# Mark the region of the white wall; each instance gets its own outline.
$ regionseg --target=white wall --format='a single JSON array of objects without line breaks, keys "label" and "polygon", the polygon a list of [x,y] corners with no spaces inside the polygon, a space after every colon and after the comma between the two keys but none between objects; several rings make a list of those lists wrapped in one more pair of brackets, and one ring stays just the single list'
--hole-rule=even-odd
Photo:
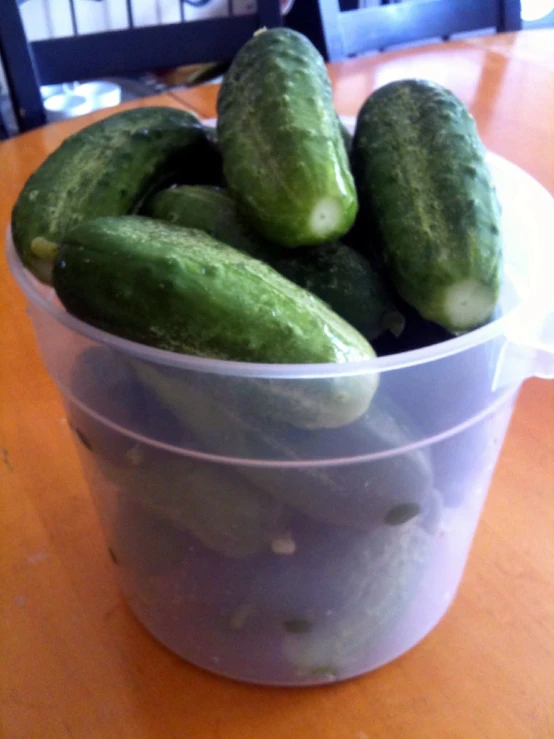
[{"label": "white wall", "polygon": [[[48,38],[72,35],[72,27],[69,0],[28,0],[19,7],[27,36],[31,41]],[[91,0],[75,0],[75,12],[79,33],[89,33],[129,27],[125,0],[103,0],[99,2]],[[178,22],[181,20],[179,0],[132,0],[135,25],[153,25]],[[200,8],[195,8],[188,4],[184,5],[184,19],[190,21],[212,17],[225,17],[228,13],[228,0],[210,0],[208,4]],[[254,13],[256,9],[256,0],[232,0],[233,13],[238,14]]]}]

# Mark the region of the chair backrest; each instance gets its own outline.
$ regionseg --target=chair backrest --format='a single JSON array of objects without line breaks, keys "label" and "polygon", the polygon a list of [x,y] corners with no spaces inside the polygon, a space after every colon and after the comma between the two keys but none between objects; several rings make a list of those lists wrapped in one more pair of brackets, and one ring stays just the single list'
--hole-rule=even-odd
[{"label": "chair backrest", "polygon": [[498,32],[518,30],[521,26],[520,0],[406,0],[402,2],[382,2],[378,5],[352,10],[341,10],[340,0],[318,0],[328,59],[333,61],[398,44],[405,44],[435,37],[443,38],[456,34],[494,27]]},{"label": "chair backrest", "polygon": [[227,17],[143,27],[134,27],[131,1],[127,0],[129,28],[98,33],[78,34],[75,21],[74,0],[70,0],[69,8],[72,12],[74,35],[31,42],[27,40],[16,0],[2,0],[2,15],[0,25],[0,53],[16,118],[21,132],[46,123],[40,90],[43,85],[169,68],[189,64],[230,60],[259,27],[281,26],[280,0],[257,0],[257,12],[251,15],[231,15]]}]

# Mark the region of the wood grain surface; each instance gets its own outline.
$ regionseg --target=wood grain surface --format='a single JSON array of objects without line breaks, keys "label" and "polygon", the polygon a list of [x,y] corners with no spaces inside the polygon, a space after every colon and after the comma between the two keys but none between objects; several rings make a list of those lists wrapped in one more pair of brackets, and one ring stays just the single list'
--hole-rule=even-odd
[{"label": "wood grain surface", "polygon": [[[396,662],[360,678],[332,686],[304,689],[263,688],[238,684],[191,667],[158,644],[131,615],[118,589],[57,392],[40,359],[23,297],[9,274],[3,249],[0,262],[0,736],[4,739],[447,739],[546,739],[554,735],[554,382],[530,380],[523,387],[458,595],[446,617],[424,641]],[[399,76],[424,76],[448,86],[470,106],[487,147],[520,165],[554,193],[554,31],[539,31],[425,47],[331,65],[337,110],[354,115],[373,88]],[[15,198],[28,175],[68,135],[105,112],[53,125],[0,144],[0,227],[5,230]],[[158,103],[189,107],[206,116],[213,116],[217,90],[210,86],[131,103],[137,105]]]}]

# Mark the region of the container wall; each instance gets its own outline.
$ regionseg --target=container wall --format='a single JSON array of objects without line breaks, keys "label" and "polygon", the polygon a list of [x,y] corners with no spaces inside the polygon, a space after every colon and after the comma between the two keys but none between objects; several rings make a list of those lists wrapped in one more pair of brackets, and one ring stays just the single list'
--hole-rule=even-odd
[{"label": "container wall", "polygon": [[159,449],[111,429],[66,398],[67,413],[117,572],[130,606],[147,628],[161,641],[190,662],[238,679],[260,683],[298,685],[338,680],[366,672],[397,657],[423,638],[444,614],[456,592],[514,403],[513,395],[460,433],[416,451],[404,450],[385,459],[338,465],[296,467],[220,464]]},{"label": "container wall", "polygon": [[233,376],[179,369],[139,359],[76,334],[38,310],[31,308],[37,339],[48,369],[60,388],[105,536],[129,604],[143,623],[164,644],[193,663],[242,680],[267,684],[304,685],[353,677],[394,659],[423,638],[442,617],[455,595],[517,393],[517,387],[492,388],[502,338],[438,360],[379,374],[312,379]]},{"label": "container wall", "polygon": [[[8,252],[11,268],[30,301],[29,311],[46,366],[61,392],[111,554],[130,606],[149,630],[171,649],[196,664],[238,679],[267,684],[304,685],[347,678],[380,666],[408,650],[433,628],[454,598],[521,381],[536,370],[533,344],[551,300],[544,236],[552,211],[552,197],[512,165],[491,155],[503,215],[505,275],[496,321],[472,334],[481,344],[467,348],[462,338],[414,354],[404,346],[399,368],[386,370],[387,359],[366,363],[365,374],[351,374],[353,365],[337,366],[323,377],[317,368],[294,369],[284,378],[282,368],[247,367],[170,355],[104,335],[59,311],[53,291],[27,275],[12,250]],[[521,358],[507,351],[505,332],[523,336]],[[416,346],[434,345],[437,336],[404,332]]]},{"label": "container wall", "polygon": [[42,354],[48,370],[64,394],[116,426],[143,439],[225,459],[232,463],[237,459],[294,464],[316,460],[336,461],[394,452],[398,447],[427,443],[470,422],[517,388],[517,383],[497,388],[494,384],[496,369],[505,339],[501,335],[475,347],[436,360],[379,373],[321,378],[240,377],[178,368],[138,358],[93,341],[70,330],[33,305],[30,310]]}]

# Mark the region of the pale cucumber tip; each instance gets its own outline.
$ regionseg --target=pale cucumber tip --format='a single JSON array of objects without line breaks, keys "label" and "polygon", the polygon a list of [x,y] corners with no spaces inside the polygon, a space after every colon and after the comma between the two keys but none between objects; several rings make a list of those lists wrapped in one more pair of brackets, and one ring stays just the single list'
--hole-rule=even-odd
[{"label": "pale cucumber tip", "polygon": [[39,236],[34,238],[31,242],[31,251],[34,256],[42,260],[49,262],[53,262],[55,258],[57,250],[57,244],[43,237]]},{"label": "pale cucumber tip", "polygon": [[490,287],[474,279],[467,279],[454,284],[445,290],[443,305],[444,327],[457,332],[461,332],[475,328],[487,322],[494,310],[497,300],[497,292]]},{"label": "pale cucumber tip", "polygon": [[53,266],[57,251],[58,245],[42,237],[35,237],[31,242],[30,247],[27,252],[27,259],[25,261],[26,265],[38,280],[45,284],[52,285],[52,278]]},{"label": "pale cucumber tip", "polygon": [[339,228],[342,216],[342,211],[340,206],[335,199],[327,197],[318,201],[311,212],[309,224],[309,229],[316,239],[324,239],[337,233]]}]

